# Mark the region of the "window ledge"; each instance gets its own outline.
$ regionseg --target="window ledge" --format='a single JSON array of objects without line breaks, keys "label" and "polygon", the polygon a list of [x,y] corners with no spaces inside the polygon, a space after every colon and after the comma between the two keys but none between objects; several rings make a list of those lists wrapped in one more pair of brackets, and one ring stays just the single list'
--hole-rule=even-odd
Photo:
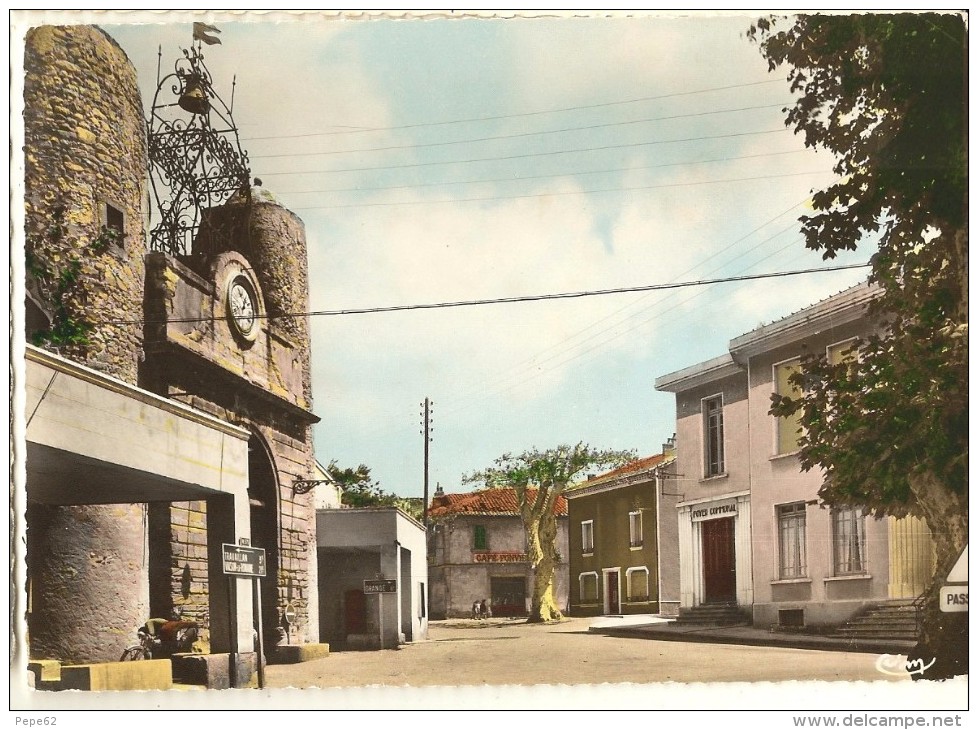
[{"label": "window ledge", "polygon": [[775,454],[769,457],[769,461],[776,461],[793,457],[797,457],[801,454],[800,449],[797,449],[792,451],[779,454]]},{"label": "window ledge", "polygon": [[630,547],[630,551],[639,551],[643,549],[644,545],[631,545]]},{"label": "window ledge", "polygon": [[824,577],[823,582],[827,583],[841,581],[864,580],[871,580],[873,575],[866,573],[859,574]]},{"label": "window ledge", "polygon": [[812,581],[812,579],[808,577],[803,578],[779,579],[770,581],[771,586],[772,585],[805,584],[810,584]]},{"label": "window ledge", "polygon": [[592,552],[584,552],[583,554],[582,552],[582,557],[586,557],[585,558],[589,557],[593,557],[594,553]]},{"label": "window ledge", "polygon": [[729,478],[729,472],[724,472],[724,473],[701,478],[699,481],[701,483],[706,483],[716,481],[720,481]]}]

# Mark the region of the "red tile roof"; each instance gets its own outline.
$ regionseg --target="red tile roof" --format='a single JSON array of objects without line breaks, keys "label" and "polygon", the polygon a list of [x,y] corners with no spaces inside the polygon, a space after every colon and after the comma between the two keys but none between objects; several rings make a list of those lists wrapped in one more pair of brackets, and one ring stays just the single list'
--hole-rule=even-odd
[{"label": "red tile roof", "polygon": [[[429,510],[429,517],[436,518],[459,514],[488,515],[519,515],[518,504],[514,488],[492,488],[469,493],[439,495],[432,500],[432,506]],[[567,516],[567,500],[561,495],[556,500],[554,511],[558,516]],[[531,499],[535,491],[530,489]]]},{"label": "red tile roof", "polygon": [[586,486],[613,479],[648,470],[660,465],[672,457],[673,453],[669,453],[640,458],[623,466],[600,475],[590,478],[584,483],[578,486]]}]

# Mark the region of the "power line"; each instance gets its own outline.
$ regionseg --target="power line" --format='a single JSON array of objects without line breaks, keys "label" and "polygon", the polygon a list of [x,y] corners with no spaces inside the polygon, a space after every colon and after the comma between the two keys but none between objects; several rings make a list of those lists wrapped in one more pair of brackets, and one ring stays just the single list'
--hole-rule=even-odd
[{"label": "power line", "polygon": [[726,179],[629,187],[620,187],[575,191],[555,192],[502,196],[493,196],[432,200],[421,200],[330,205],[295,207],[292,212],[311,210],[380,207],[412,205],[427,205],[451,203],[482,202],[501,200],[509,200],[556,197],[561,196],[634,191],[685,187],[708,184],[718,184],[744,182],[830,173],[827,171],[806,171],[801,172],[730,179]]},{"label": "power line", "polygon": [[502,115],[498,115],[402,125],[385,127],[361,127],[337,132],[318,132],[289,135],[278,135],[246,138],[242,141],[302,138],[383,131],[389,131],[456,124],[517,118],[547,114],[624,105],[642,102],[728,90],[775,83],[783,83],[782,79],[768,79],[761,81],[666,94],[655,96],[577,106]]},{"label": "power line", "polygon": [[783,107],[784,103],[763,105],[717,110],[617,122],[611,122],[575,127],[508,134],[458,140],[367,148],[344,150],[333,150],[314,152],[307,151],[259,155],[250,155],[249,160],[297,157],[310,157],[357,153],[417,149],[521,138],[578,131],[582,131],[660,121],[665,121],[718,114]]},{"label": "power line", "polygon": [[[816,268],[690,281],[584,291],[471,300],[353,309],[315,311],[270,315],[266,313],[255,315],[256,319],[270,320],[300,317],[353,315],[467,307],[474,306],[581,298],[616,294],[675,289],[733,282],[786,277],[814,273],[821,273],[868,267],[869,263]],[[105,321],[102,325],[134,325],[145,324],[156,325],[174,323],[201,323],[221,320],[225,317],[200,317],[196,318],[174,318],[162,321],[140,320],[118,321]]]},{"label": "power line", "polygon": [[[547,348],[510,369],[511,375],[507,375],[501,382],[505,382],[517,377],[521,378],[520,382],[500,390],[498,386],[493,386],[492,393],[509,391],[526,381],[541,374],[537,372],[525,377],[522,373],[552,361],[575,349],[579,349],[587,343],[608,333],[610,329],[603,329],[579,340],[580,336],[634,306],[637,301],[620,308],[585,327],[573,335]],[[692,267],[683,272],[680,276],[692,273],[697,268],[727,251],[796,208],[805,201],[793,205]],[[795,227],[798,224],[794,221],[788,226],[727,261],[714,267],[711,271],[716,271],[747,255],[761,246]],[[631,331],[648,323],[651,319],[647,318],[638,324],[603,339],[595,346],[562,360],[557,364],[565,364]],[[660,305],[661,300],[628,315],[612,325],[616,328],[624,326],[628,321]],[[476,403],[490,396],[473,393],[463,395],[460,400]],[[470,406],[467,404],[455,407],[449,412],[458,412]],[[706,293],[707,289],[703,289],[685,302]],[[563,348],[561,346],[576,339],[580,341]],[[659,315],[674,309],[679,304],[674,304]],[[779,253],[796,242],[792,242],[775,253]],[[546,357],[541,356],[553,351],[557,351]],[[649,292],[643,299],[653,294]]]},{"label": "power line", "polygon": [[797,149],[791,150],[747,155],[647,165],[637,165],[599,170],[568,171],[555,174],[510,176],[502,178],[489,178],[473,180],[418,183],[409,185],[383,186],[374,187],[334,188],[314,190],[275,190],[278,195],[320,194],[329,193],[393,191],[397,190],[430,187],[508,182],[597,174],[603,174],[703,164],[709,164],[717,162],[729,162],[766,157],[797,154],[806,150]]},{"label": "power line", "polygon": [[474,162],[500,161],[583,152],[589,152],[657,145],[733,138],[787,132],[788,128],[783,127],[778,129],[683,138],[611,145],[564,150],[520,154],[515,155],[428,162],[348,168],[339,168],[327,170],[298,170],[274,172],[262,172],[260,177],[303,174],[301,175],[347,172],[389,170],[451,164],[462,164]]}]

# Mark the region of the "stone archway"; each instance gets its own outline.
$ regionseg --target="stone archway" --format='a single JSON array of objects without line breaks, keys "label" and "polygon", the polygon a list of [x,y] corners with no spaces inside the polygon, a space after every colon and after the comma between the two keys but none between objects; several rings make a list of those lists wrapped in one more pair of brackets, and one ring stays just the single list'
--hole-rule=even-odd
[{"label": "stone archway", "polygon": [[280,558],[280,505],[278,481],[271,454],[263,438],[253,432],[248,445],[248,493],[250,508],[251,545],[266,550],[266,577],[260,580],[262,615],[262,628],[266,647],[274,646],[278,639],[278,629],[281,624],[278,603],[278,577]]}]

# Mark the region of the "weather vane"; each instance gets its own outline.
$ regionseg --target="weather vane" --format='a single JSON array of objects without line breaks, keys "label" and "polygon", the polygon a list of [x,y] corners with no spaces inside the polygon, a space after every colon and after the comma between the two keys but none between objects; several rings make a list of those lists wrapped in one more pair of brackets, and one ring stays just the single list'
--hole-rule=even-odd
[{"label": "weather vane", "polygon": [[191,49],[181,49],[183,56],[174,61],[174,71],[161,77],[162,49],[158,53],[157,85],[148,122],[149,174],[159,220],[150,233],[150,249],[176,255],[191,255],[204,210],[223,204],[237,191],[250,196],[248,154],[242,150],[232,111],[235,80],[232,81],[231,106],[227,105],[214,89],[212,78],[204,62],[202,45],[221,44],[219,28],[203,23],[194,23]]}]

